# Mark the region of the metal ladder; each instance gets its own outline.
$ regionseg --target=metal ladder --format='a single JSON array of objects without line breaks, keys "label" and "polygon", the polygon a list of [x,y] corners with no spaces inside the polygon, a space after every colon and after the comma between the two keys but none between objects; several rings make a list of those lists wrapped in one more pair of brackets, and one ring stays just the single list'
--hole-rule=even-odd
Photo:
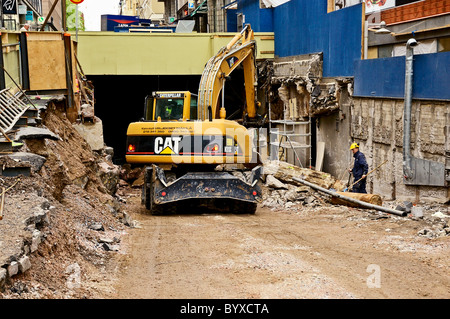
[{"label": "metal ladder", "polygon": [[0,91],[0,132],[5,133],[12,129],[22,116],[30,107],[32,105],[27,105],[17,97],[11,93],[10,93],[9,89],[4,89]]},{"label": "metal ladder", "polygon": [[[307,120],[297,121],[286,118],[286,105],[284,105],[283,118],[282,120],[271,120],[271,105],[269,102],[269,131],[271,136],[270,139],[270,145],[277,147],[278,154],[278,158],[282,159],[284,155],[286,162],[287,160],[287,149],[292,149],[294,156],[294,166],[297,161],[299,166],[303,168],[303,166],[297,152],[297,149],[307,149],[309,156],[309,167],[311,167],[312,161],[312,151],[311,140],[312,136],[311,131],[311,116],[308,114]],[[296,133],[296,128],[300,126],[307,126],[307,133]],[[283,124],[283,131],[273,130],[273,124]],[[271,152],[275,149],[272,147]],[[303,141],[299,140],[303,137]]]}]

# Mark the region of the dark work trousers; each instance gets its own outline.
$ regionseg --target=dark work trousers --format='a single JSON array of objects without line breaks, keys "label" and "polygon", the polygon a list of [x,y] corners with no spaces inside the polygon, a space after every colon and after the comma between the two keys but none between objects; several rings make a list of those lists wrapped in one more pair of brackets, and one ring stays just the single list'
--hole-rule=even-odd
[{"label": "dark work trousers", "polygon": [[[355,184],[352,189],[352,192],[357,193],[367,193],[366,188],[366,178],[364,178],[364,179]],[[355,176],[355,181],[359,180],[362,176],[361,176],[357,178]]]}]

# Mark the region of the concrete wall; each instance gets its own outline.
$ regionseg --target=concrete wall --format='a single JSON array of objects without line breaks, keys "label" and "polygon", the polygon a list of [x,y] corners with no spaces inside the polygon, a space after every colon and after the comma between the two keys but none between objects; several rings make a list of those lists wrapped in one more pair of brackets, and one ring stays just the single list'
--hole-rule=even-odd
[{"label": "concrete wall", "polygon": [[351,132],[351,111],[352,101],[348,92],[344,90],[339,100],[340,109],[337,111],[325,116],[321,116],[316,120],[317,142],[325,142],[325,147],[323,163],[323,171],[329,173],[335,177],[342,180],[348,181],[349,174],[346,171],[353,162],[353,158],[349,148],[351,144],[352,140],[350,136]]},{"label": "concrete wall", "polygon": [[[379,194],[386,200],[392,200],[397,199],[415,201],[445,202],[450,196],[449,187],[406,186],[403,181],[403,156],[402,152],[403,140],[403,110],[404,102],[400,99],[364,98],[354,97],[351,109],[351,138],[360,144],[360,149],[366,156],[370,170],[376,167],[386,160],[389,160],[382,167],[370,175],[368,179],[368,192]],[[445,163],[445,153],[448,149],[450,136],[446,133],[450,124],[450,102],[427,100],[414,100],[412,105],[411,146],[412,155],[419,158]]]},{"label": "concrete wall", "polygon": [[[202,75],[206,63],[213,56],[234,37],[235,33],[209,33],[169,34],[149,34],[102,32],[79,32],[78,58],[86,75]],[[256,33],[255,37],[257,44],[257,59],[273,58],[274,42],[272,33]]]}]

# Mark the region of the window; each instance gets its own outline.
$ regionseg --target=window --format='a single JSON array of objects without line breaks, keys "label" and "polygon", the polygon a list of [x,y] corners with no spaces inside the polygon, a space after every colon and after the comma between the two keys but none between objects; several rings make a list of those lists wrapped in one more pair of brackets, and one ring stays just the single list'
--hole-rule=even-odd
[{"label": "window", "polygon": [[378,47],[378,58],[382,58],[391,57],[393,56],[393,50],[394,46],[392,45],[383,45]]},{"label": "window", "polygon": [[442,38],[438,39],[438,52],[441,52],[450,51],[450,37],[444,37],[446,38]]},{"label": "window", "polygon": [[184,101],[182,97],[178,99],[157,99],[156,103],[155,118],[161,117],[161,120],[178,120],[183,118],[183,111]]},{"label": "window", "polygon": [[197,96],[191,95],[190,116],[190,120],[194,120],[198,119],[198,115],[197,115],[198,110],[197,105]]}]

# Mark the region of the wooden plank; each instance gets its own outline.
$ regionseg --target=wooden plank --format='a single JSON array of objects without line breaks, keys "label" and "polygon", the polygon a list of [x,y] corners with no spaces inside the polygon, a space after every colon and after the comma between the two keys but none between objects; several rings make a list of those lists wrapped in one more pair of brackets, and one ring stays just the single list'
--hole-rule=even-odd
[{"label": "wooden plank", "polygon": [[[355,199],[375,205],[381,206],[382,204],[382,200],[380,196],[376,194],[364,194],[360,193],[344,192],[336,192],[336,193],[346,197],[354,198]],[[354,207],[362,207],[354,203],[347,201],[341,197],[342,198],[332,197],[331,201],[333,205],[334,204],[344,205]]]},{"label": "wooden plank", "polygon": [[27,32],[28,36],[27,38],[27,42],[36,41],[55,41],[62,40],[62,33],[60,32],[47,32],[29,31],[31,32]]},{"label": "wooden plank", "polygon": [[297,184],[299,183],[292,179],[295,177],[300,178],[326,189],[330,189],[332,188],[339,191],[343,190],[345,187],[340,181],[336,179],[328,173],[321,172],[314,170],[306,168],[302,168],[282,161],[275,161],[268,161],[264,163],[264,175],[272,175],[276,178],[285,183]]},{"label": "wooden plank", "polygon": [[28,54],[29,68],[30,90],[54,90],[67,89],[65,70],[64,42],[62,40],[54,41],[47,41],[37,40],[28,42]]},{"label": "wooden plank", "polygon": [[319,142],[317,143],[316,160],[316,167],[315,167],[317,171],[322,171],[323,165],[324,154],[325,148],[325,142]]}]

